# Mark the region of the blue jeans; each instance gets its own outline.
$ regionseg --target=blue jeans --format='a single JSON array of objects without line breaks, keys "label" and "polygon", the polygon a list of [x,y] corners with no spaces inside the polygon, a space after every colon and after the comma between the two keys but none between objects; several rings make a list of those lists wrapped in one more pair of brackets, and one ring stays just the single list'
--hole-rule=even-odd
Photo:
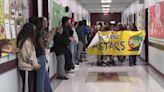
[{"label": "blue jeans", "polygon": [[75,65],[77,63],[76,60],[76,53],[75,49],[76,43],[72,42],[69,44],[69,48],[72,54],[72,63]]},{"label": "blue jeans", "polygon": [[74,52],[75,63],[78,64],[77,51],[77,44],[75,44],[74,47],[74,51],[75,53]]},{"label": "blue jeans", "polygon": [[53,92],[51,87],[48,73],[45,67],[46,65],[46,60],[44,55],[43,55],[39,57],[38,58],[38,62],[41,66],[41,67],[37,72],[37,76],[36,76],[37,78],[36,81],[37,79],[36,84],[36,92]]},{"label": "blue jeans", "polygon": [[136,61],[136,55],[130,55],[129,58],[129,63],[135,63]]}]

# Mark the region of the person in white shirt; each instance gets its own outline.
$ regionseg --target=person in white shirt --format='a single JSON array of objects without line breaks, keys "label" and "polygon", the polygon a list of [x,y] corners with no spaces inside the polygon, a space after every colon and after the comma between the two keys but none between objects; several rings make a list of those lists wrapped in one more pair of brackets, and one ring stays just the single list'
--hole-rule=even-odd
[{"label": "person in white shirt", "polygon": [[78,27],[78,22],[74,22],[74,25],[72,29],[73,29],[74,33],[73,32],[73,37],[74,37],[76,42],[75,43],[74,50],[75,48],[75,53],[74,57],[76,62],[75,67],[78,68],[79,68],[79,65],[77,57],[77,47],[79,42],[78,35],[76,31],[77,25]]}]

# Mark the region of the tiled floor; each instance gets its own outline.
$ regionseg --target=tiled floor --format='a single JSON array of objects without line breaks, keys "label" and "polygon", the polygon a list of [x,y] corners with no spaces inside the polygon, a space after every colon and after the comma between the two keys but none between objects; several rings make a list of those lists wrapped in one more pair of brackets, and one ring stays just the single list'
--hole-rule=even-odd
[{"label": "tiled floor", "polygon": [[[164,89],[162,85],[164,82],[164,80],[159,77],[154,75],[158,75],[152,70],[146,67],[149,67],[141,64],[143,63],[141,63],[138,65],[133,67],[129,67],[127,64],[127,62],[125,62],[125,65],[121,66],[100,67],[94,66],[96,65],[91,65],[85,62],[86,63],[81,64],[80,66],[81,66],[79,70],[77,72],[68,74],[69,80],[65,81],[53,80],[52,86],[56,88],[55,89],[54,92],[164,92]],[[160,79],[160,83],[159,81]]]},{"label": "tiled floor", "polygon": [[87,83],[92,82],[131,82],[130,78],[126,72],[89,72],[87,76],[86,81]]}]

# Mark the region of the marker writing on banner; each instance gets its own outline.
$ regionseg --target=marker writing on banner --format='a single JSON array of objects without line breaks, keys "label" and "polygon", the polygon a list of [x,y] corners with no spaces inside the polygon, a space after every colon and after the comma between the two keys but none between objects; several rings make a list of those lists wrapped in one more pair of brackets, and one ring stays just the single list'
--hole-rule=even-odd
[{"label": "marker writing on banner", "polygon": [[102,51],[110,50],[111,49],[115,50],[122,51],[125,49],[125,41],[120,41],[122,42],[104,42],[98,43],[100,44],[92,47],[95,48],[96,48]]}]

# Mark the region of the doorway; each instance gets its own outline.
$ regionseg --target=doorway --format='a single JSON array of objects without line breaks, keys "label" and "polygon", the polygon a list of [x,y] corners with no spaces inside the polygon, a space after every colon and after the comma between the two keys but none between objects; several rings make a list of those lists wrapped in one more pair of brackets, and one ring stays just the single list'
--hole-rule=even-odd
[{"label": "doorway", "polygon": [[47,18],[49,21],[49,17],[48,6],[49,0],[42,0],[43,2],[43,9],[42,13],[43,11],[43,16]]},{"label": "doorway", "polygon": [[30,9],[29,7],[29,13],[30,17],[33,16],[38,16],[38,0],[30,0],[29,5]]}]

